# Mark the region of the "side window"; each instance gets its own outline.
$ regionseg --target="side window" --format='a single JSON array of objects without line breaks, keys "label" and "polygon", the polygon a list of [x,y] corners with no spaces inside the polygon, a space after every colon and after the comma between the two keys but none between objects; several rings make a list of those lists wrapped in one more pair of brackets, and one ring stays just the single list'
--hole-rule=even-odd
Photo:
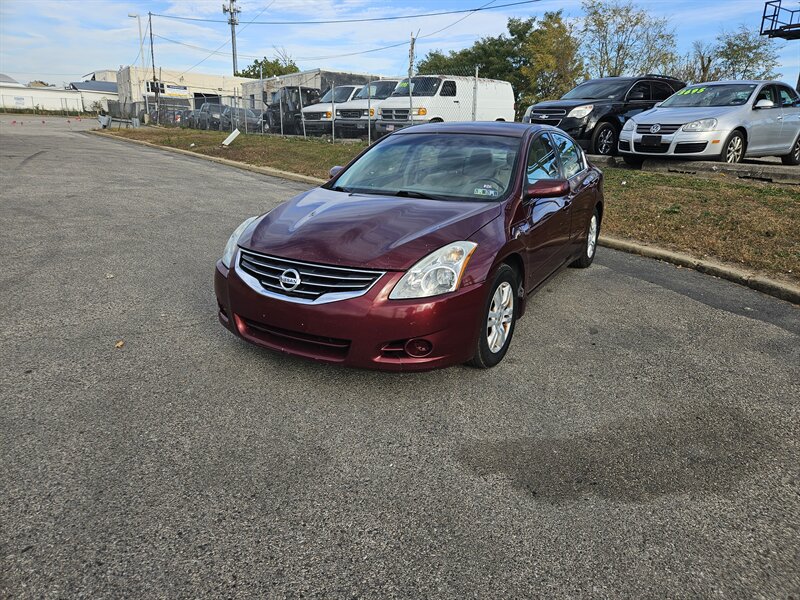
[{"label": "side window", "polygon": [[628,94],[628,101],[649,101],[651,98],[649,82],[642,81],[635,84],[630,90]]},{"label": "side window", "polygon": [[539,180],[560,179],[557,160],[555,151],[550,139],[547,135],[540,135],[532,141],[529,149],[527,167],[527,184],[532,184]]},{"label": "side window", "polygon": [[754,102],[755,103],[761,100],[767,100],[773,102],[777,107],[778,103],[775,94],[773,86],[764,86],[759,92]]},{"label": "side window", "polygon": [[572,141],[561,135],[557,134],[553,134],[557,151],[560,157],[564,173],[564,177],[568,179],[581,172],[584,168],[584,163],[582,153]]},{"label": "side window", "polygon": [[441,89],[440,96],[448,96],[452,97],[456,96],[456,81],[444,81]]},{"label": "side window", "polygon": [[789,107],[796,106],[800,101],[796,92],[784,86],[778,86],[778,92],[780,100],[780,104],[784,107]]},{"label": "side window", "polygon": [[663,82],[651,82],[652,96],[652,100],[657,101],[662,101],[666,99],[674,93],[673,89],[667,84]]}]

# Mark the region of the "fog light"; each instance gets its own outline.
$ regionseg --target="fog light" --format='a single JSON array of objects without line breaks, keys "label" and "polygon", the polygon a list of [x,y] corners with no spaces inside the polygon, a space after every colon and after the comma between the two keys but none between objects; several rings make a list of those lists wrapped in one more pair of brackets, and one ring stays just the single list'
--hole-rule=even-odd
[{"label": "fog light", "polygon": [[424,339],[415,338],[408,341],[405,345],[405,351],[410,357],[421,358],[430,354],[432,350],[432,343]]}]

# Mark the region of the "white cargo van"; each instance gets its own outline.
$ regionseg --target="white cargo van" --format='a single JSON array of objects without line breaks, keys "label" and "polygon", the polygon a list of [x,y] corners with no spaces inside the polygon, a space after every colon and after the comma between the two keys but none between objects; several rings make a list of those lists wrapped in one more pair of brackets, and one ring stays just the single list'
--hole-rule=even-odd
[{"label": "white cargo van", "polygon": [[398,83],[399,79],[384,79],[371,82],[369,85],[365,85],[351,101],[336,106],[336,132],[338,136],[340,132],[344,135],[357,136],[366,135],[369,127],[374,134],[374,126],[377,119],[378,109],[386,99],[390,97]]},{"label": "white cargo van", "polygon": [[[410,81],[406,78],[400,82],[391,96],[381,104],[376,128],[379,136],[403,127],[418,123],[460,121],[514,121],[514,95],[510,82],[489,79],[440,75],[413,76]],[[477,90],[477,102],[474,98]]]},{"label": "white cargo van", "polygon": [[320,135],[331,134],[332,130],[333,110],[341,103],[349,102],[363,86],[361,85],[343,85],[330,88],[322,97],[318,103],[306,107],[302,109],[302,115],[305,122],[305,130],[310,135]]}]

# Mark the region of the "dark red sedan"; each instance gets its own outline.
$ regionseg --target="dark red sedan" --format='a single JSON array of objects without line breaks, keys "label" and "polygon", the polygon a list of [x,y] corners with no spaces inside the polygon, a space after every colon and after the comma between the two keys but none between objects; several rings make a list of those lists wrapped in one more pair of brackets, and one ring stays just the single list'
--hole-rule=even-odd
[{"label": "dark red sedan", "polygon": [[327,184],[294,197],[268,213],[245,221],[234,231],[216,268],[215,285],[220,321],[235,334],[259,346],[327,362],[359,367],[399,370],[424,370],[466,362],[485,368],[498,364],[507,352],[517,319],[523,314],[526,297],[563,266],[588,267],[593,260],[603,212],[602,172],[590,164],[577,144],[561,131],[548,126],[499,123],[428,124],[402,129],[371,146],[344,168],[334,168]]}]

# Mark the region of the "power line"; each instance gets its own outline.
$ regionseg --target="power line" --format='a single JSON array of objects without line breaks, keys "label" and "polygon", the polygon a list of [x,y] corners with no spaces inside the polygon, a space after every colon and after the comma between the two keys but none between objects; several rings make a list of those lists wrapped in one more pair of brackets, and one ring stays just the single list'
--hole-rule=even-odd
[{"label": "power line", "polygon": [[[402,15],[385,17],[307,21],[252,21],[248,24],[259,25],[300,25],[333,24],[354,23],[388,21],[422,18],[436,16],[442,16],[454,14],[472,13],[487,10],[531,4],[540,2],[543,0],[523,0],[521,1],[488,7],[484,6],[475,8],[431,13],[424,13],[412,15]],[[206,19],[194,17],[183,17],[172,15],[166,15],[153,13],[153,16],[170,19],[189,21],[216,23],[227,23],[227,20],[210,19]]]}]

